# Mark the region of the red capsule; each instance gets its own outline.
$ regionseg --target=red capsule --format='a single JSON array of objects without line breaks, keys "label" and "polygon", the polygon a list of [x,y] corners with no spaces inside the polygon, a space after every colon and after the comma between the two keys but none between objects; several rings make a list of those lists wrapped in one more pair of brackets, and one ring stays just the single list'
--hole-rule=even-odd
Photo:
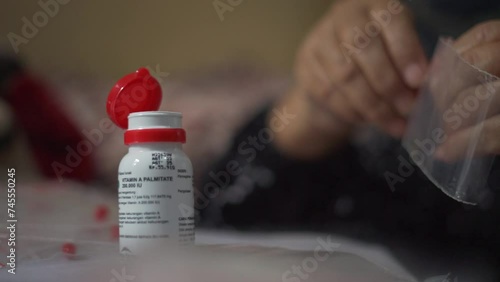
[{"label": "red capsule", "polygon": [[98,205],[100,206],[97,206],[94,213],[94,217],[96,221],[101,222],[107,220],[109,214],[109,210],[107,206],[103,205]]},{"label": "red capsule", "polygon": [[76,245],[73,243],[69,243],[69,242],[62,245],[62,251],[64,254],[71,255],[75,255],[76,253]]}]

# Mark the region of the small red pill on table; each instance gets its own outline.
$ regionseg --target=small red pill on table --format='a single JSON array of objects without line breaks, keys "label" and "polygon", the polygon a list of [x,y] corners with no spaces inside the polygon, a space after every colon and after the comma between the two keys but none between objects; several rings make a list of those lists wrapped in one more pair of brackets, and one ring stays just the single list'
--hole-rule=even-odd
[{"label": "small red pill on table", "polygon": [[67,255],[75,255],[76,253],[76,245],[73,243],[69,243],[69,242],[62,245],[62,252]]},{"label": "small red pill on table", "polygon": [[96,207],[94,215],[95,220],[99,222],[105,221],[108,217],[109,213],[109,210],[107,206],[103,205],[100,205]]}]

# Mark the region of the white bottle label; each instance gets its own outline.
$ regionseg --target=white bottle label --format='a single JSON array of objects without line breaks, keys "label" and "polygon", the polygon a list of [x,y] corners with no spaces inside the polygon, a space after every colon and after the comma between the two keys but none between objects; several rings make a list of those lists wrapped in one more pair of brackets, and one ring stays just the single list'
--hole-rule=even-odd
[{"label": "white bottle label", "polygon": [[119,215],[120,237],[120,251],[124,254],[130,253],[135,254],[157,247],[166,242],[174,244],[192,244],[194,240],[194,223],[192,169],[188,159],[183,156],[177,157],[171,152],[145,151],[127,155],[121,162],[119,172]]}]

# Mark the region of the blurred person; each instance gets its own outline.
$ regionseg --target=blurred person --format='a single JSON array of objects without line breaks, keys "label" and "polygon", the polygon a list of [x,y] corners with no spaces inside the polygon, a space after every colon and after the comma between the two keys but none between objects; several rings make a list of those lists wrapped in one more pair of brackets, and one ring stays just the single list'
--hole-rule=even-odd
[{"label": "blurred person", "polygon": [[[464,279],[469,268],[500,265],[497,254],[500,249],[500,204],[497,193],[476,207],[464,205],[448,197],[433,185],[418,169],[392,192],[384,176],[385,171],[397,171],[400,156],[410,159],[399,143],[407,127],[407,118],[414,106],[419,88],[425,77],[429,64],[428,60],[441,33],[458,37],[453,46],[466,61],[494,75],[500,74],[500,2],[487,0],[467,1],[431,0],[406,3],[388,0],[340,0],[334,2],[308,35],[297,54],[294,71],[295,81],[287,94],[263,110],[237,133],[230,150],[213,168],[198,191],[196,207],[201,212],[201,225],[256,230],[313,230],[341,234],[358,239],[383,243],[389,246],[402,261],[412,266],[411,270],[424,276],[441,271],[460,272]],[[495,115],[485,120],[484,135],[479,144],[484,154],[500,154],[500,115]],[[468,137],[467,132],[450,138],[437,155],[445,161],[459,160]],[[391,22],[382,25],[380,35],[361,38],[370,42],[360,50],[349,48],[345,43],[353,45],[353,37],[362,32],[366,24],[374,20]],[[496,157],[488,184],[498,192],[500,181],[500,168]],[[414,260],[415,255],[423,253],[437,259],[432,261]],[[500,281],[499,273],[492,273],[486,281]]]}]

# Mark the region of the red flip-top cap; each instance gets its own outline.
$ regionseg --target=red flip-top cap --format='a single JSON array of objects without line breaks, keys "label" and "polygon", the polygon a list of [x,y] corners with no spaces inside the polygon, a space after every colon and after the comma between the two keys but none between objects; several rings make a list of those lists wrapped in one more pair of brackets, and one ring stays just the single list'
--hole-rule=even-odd
[{"label": "red flip-top cap", "polygon": [[106,106],[108,115],[115,124],[124,129],[128,129],[128,115],[134,112],[153,111],[157,111],[160,107],[162,96],[162,92],[161,87],[157,80],[152,76],[146,68],[140,68],[135,72],[125,76],[119,80],[109,93]]}]

